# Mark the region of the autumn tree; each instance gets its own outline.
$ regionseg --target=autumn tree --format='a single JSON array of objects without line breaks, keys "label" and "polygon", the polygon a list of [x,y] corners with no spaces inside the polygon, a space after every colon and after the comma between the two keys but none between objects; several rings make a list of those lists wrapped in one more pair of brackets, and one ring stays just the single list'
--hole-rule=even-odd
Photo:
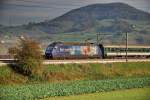
[{"label": "autumn tree", "polygon": [[41,48],[39,43],[38,42],[27,37],[23,38],[20,38],[18,42],[15,47],[9,48],[9,52],[16,60],[16,64],[17,68],[22,74],[30,76],[39,75],[43,74],[42,73],[43,67],[42,62],[43,64],[43,60]]}]

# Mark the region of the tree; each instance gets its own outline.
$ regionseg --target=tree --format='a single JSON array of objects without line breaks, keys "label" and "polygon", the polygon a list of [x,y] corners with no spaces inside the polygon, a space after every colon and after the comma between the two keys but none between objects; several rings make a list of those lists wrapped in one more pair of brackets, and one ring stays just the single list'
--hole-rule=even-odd
[{"label": "tree", "polygon": [[9,48],[9,53],[17,60],[16,62],[16,66],[17,70],[24,74],[24,75],[33,76],[37,75],[41,75],[43,71],[42,69],[44,68],[42,66],[43,60],[41,48],[39,43],[27,37],[23,38],[20,38],[18,42],[15,47]]}]

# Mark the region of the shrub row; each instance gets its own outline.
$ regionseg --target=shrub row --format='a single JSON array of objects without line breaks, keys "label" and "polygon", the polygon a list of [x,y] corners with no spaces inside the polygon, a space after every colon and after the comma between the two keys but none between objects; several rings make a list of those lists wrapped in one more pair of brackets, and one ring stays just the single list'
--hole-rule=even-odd
[{"label": "shrub row", "polygon": [[124,79],[106,80],[99,80],[95,81],[89,80],[79,81],[69,82],[50,84],[46,84],[48,83],[42,84],[34,84],[26,85],[8,86],[0,86],[0,99],[3,100],[30,100],[44,98],[48,97],[61,96],[75,95],[87,93],[104,92],[116,90],[123,89],[136,88],[140,88],[146,86],[150,86],[150,77],[146,77],[144,78],[132,78]]}]

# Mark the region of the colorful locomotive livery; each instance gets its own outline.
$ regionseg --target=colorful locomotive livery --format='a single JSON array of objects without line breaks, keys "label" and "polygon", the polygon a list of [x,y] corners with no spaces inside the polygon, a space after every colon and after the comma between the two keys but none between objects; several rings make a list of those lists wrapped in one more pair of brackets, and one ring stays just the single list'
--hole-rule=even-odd
[{"label": "colorful locomotive livery", "polygon": [[72,55],[96,55],[98,52],[98,48],[95,46],[59,46],[61,47],[57,47],[57,53],[60,53],[58,52],[62,53],[66,53]]},{"label": "colorful locomotive livery", "polygon": [[[88,58],[98,57],[102,58],[103,56],[102,50],[104,50],[97,45],[90,43],[86,44],[88,43],[66,43],[56,42],[51,44],[50,44],[46,50],[45,54],[46,56],[46,58],[85,58],[90,57]],[[51,51],[50,49],[51,47]]]},{"label": "colorful locomotive livery", "polygon": [[117,46],[118,45],[114,46],[113,45],[109,46],[104,46],[100,44],[88,43],[78,43],[60,42],[55,42],[51,44],[47,47],[45,54],[46,58],[57,59],[57,58],[60,59],[73,58],[71,59],[77,58],[75,59],[84,58],[101,58],[99,59],[108,58],[125,58],[127,55],[130,58],[150,58],[150,46],[128,46],[127,51],[128,52],[126,56],[126,46],[121,46],[123,45]]}]

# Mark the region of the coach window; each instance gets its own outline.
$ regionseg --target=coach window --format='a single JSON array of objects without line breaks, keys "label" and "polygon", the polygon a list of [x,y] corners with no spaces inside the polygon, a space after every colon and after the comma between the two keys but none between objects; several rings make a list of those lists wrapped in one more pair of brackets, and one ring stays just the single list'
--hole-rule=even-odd
[{"label": "coach window", "polygon": [[111,51],[114,52],[115,50],[115,48],[112,48]]},{"label": "coach window", "polygon": [[150,48],[147,48],[148,52],[150,52]]},{"label": "coach window", "polygon": [[111,49],[112,48],[107,48],[110,53]]}]

